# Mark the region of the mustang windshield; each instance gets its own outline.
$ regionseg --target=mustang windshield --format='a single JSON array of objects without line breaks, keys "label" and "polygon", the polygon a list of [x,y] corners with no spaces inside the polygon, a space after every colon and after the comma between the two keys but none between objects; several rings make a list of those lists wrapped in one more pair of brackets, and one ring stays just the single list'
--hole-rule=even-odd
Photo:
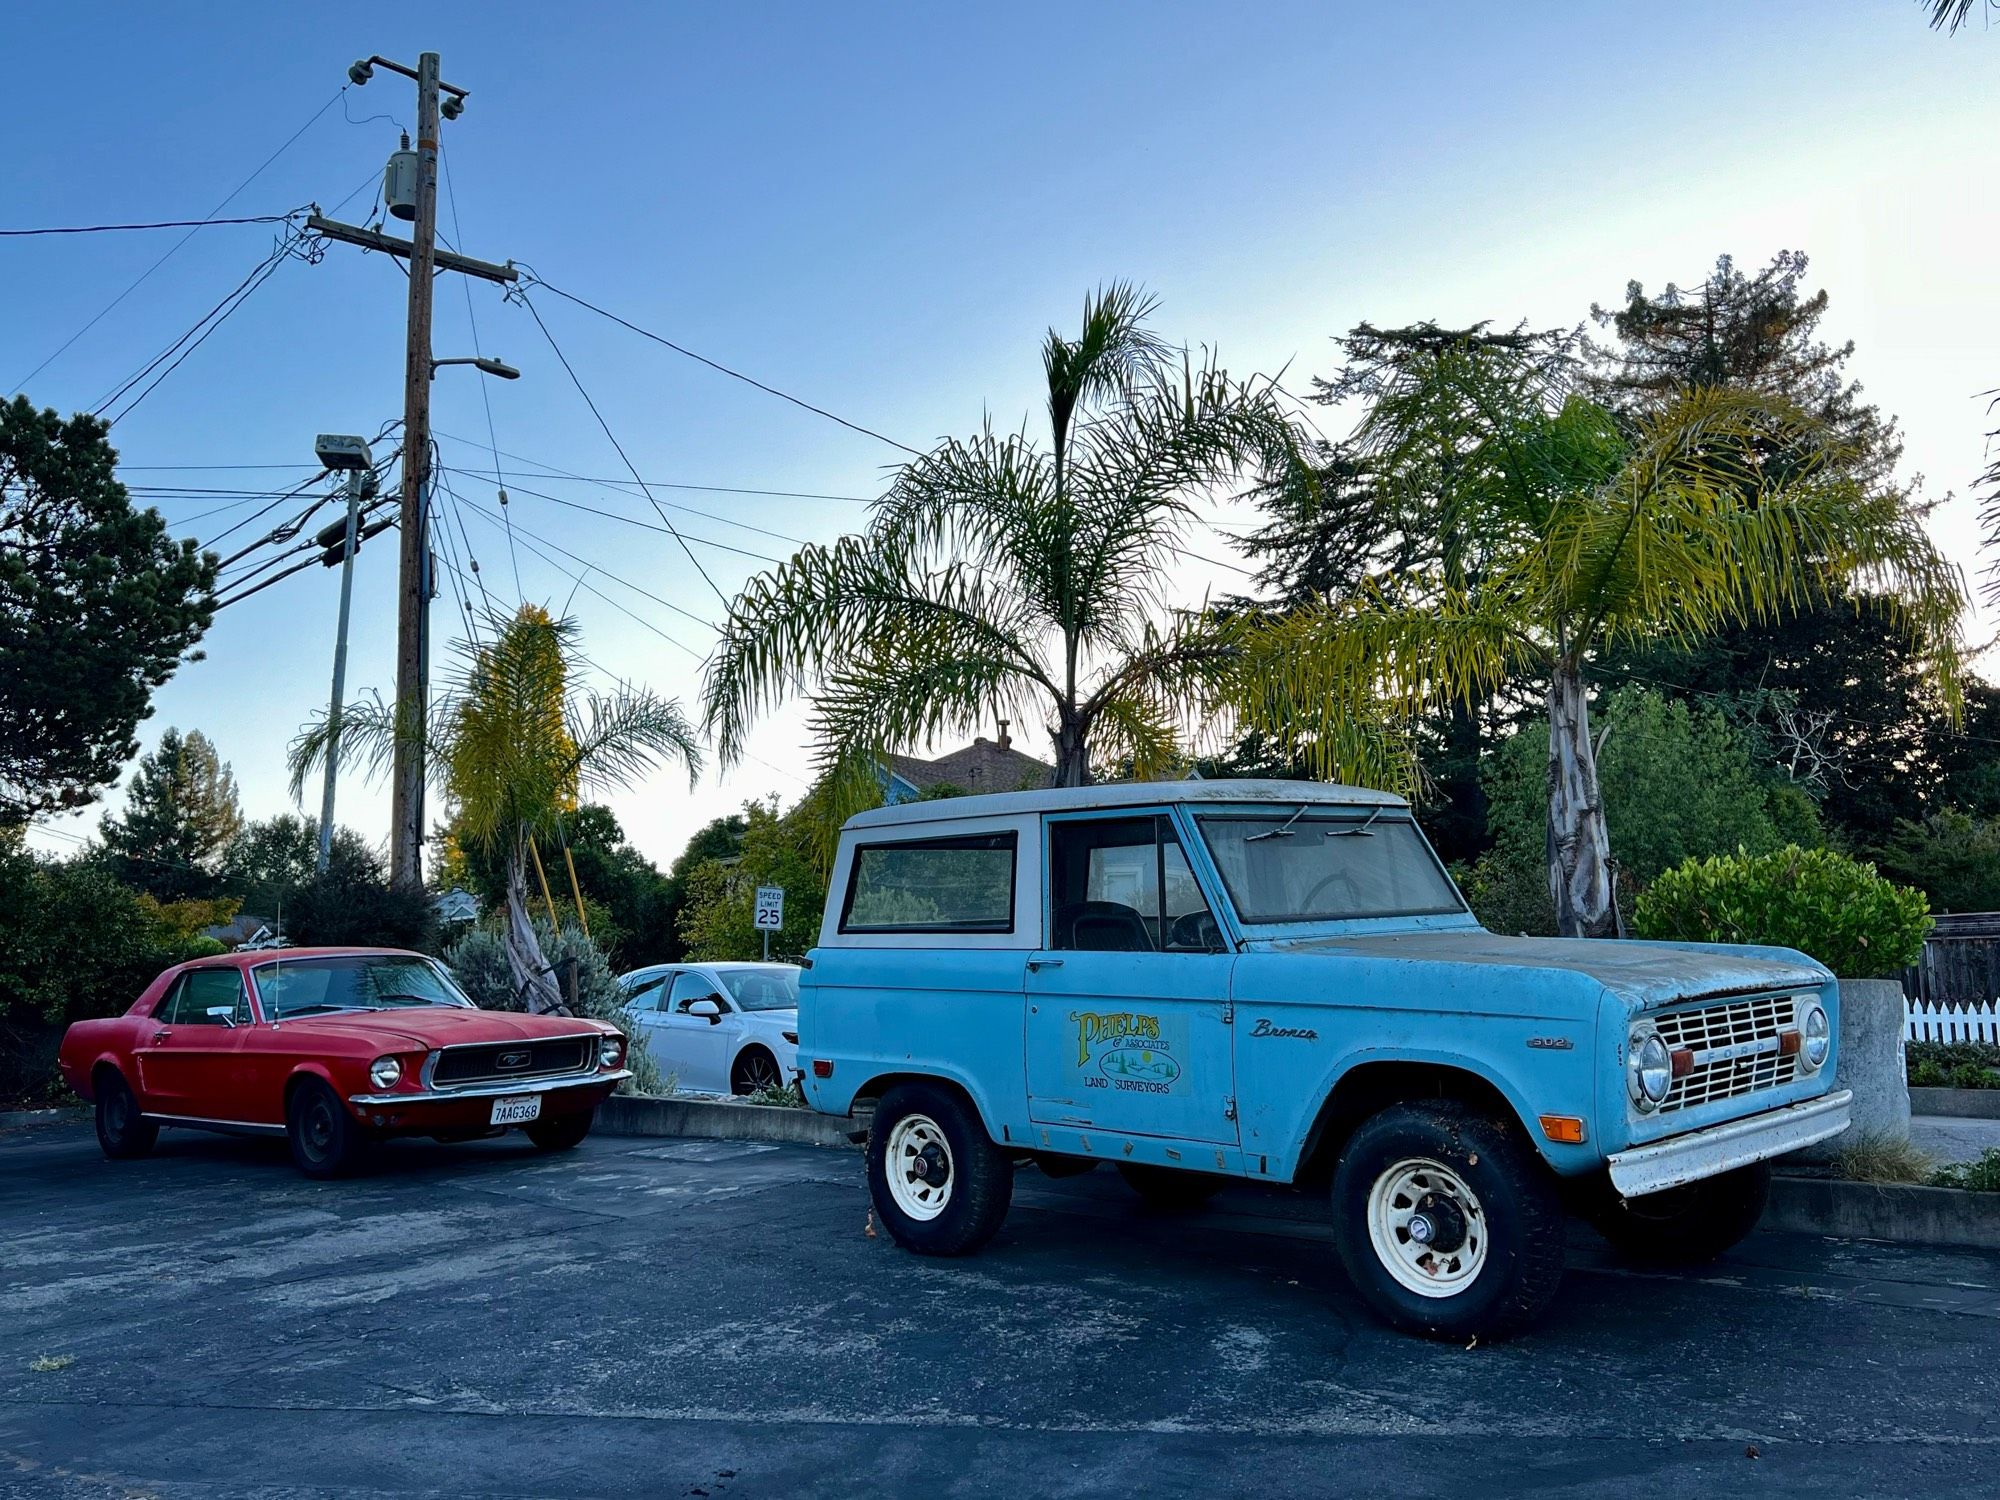
[{"label": "mustang windshield", "polygon": [[1308,805],[1286,813],[1200,813],[1196,819],[1241,920],[1248,924],[1341,920],[1463,912],[1463,901],[1407,814],[1382,809],[1316,808]]},{"label": "mustang windshield", "polygon": [[471,1002],[439,967],[426,959],[402,955],[348,955],[287,960],[280,958],[257,966],[253,972],[267,1019],[275,1020],[354,1009],[378,1009],[436,1005],[470,1008]]},{"label": "mustang windshield", "polygon": [[799,983],[797,970],[787,969],[722,969],[717,972],[738,1006],[745,1011],[782,1010],[796,1009],[799,1002]]}]

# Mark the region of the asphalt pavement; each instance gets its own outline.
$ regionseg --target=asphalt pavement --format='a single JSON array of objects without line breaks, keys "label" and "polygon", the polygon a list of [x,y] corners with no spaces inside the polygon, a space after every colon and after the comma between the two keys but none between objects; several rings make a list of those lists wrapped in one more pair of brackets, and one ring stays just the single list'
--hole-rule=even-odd
[{"label": "asphalt pavement", "polygon": [[1994,1495],[2000,1480],[2000,1255],[1761,1234],[1701,1276],[1644,1274],[1618,1266],[1579,1228],[1572,1271],[1545,1326],[1506,1345],[1426,1344],[1376,1326],[1342,1280],[1316,1200],[1245,1187],[1179,1219],[1143,1208],[1108,1170],[1057,1183],[1024,1171],[1006,1228],[982,1256],[926,1261],[872,1235],[857,1154],[724,1142],[594,1138],[569,1157],[539,1157],[518,1138],[453,1147],[397,1144],[363,1178],[323,1185],[295,1176],[279,1145],[169,1132],[150,1160],[104,1162],[86,1125],[0,1130],[0,1493],[123,1497],[481,1495],[811,1496],[1582,1495]]}]

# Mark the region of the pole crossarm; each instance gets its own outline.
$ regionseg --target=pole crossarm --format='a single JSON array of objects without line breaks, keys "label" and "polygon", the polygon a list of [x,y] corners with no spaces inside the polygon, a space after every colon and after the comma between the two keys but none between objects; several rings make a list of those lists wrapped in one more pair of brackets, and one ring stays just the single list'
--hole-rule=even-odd
[{"label": "pole crossarm", "polygon": [[[414,248],[410,242],[381,232],[330,220],[315,212],[309,216],[305,228],[325,237],[406,259],[412,256]],[[433,252],[435,266],[499,283],[515,283],[521,274],[511,263],[495,264],[436,248]]]}]

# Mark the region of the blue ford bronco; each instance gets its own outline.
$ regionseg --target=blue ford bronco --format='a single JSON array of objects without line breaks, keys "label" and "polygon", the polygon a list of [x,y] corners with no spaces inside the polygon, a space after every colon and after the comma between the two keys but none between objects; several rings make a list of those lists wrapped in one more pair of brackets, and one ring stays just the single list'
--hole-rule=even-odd
[{"label": "blue ford bronco", "polygon": [[1063,1176],[1110,1160],[1134,1190],[1161,1206],[1194,1208],[1232,1178],[1327,1192],[1339,1255],[1356,1289],[1392,1325],[1435,1336],[1501,1335],[1527,1325],[1548,1305],[1563,1272],[1566,1212],[1580,1212],[1630,1255],[1689,1262],[1718,1255],[1753,1229],[1767,1199],[1770,1159],[1846,1129],[1850,1095],[1834,1091],[1837,988],[1829,972],[1794,950],[1506,937],[1482,929],[1398,797],[1319,783],[1191,781],[985,795],[884,807],[849,820],[837,851],[822,935],[801,981],[799,1054],[808,1102],[835,1116],[869,1115],[867,1169],[877,1217],[900,1245],[923,1254],[960,1255],[981,1247],[1003,1222],[1017,1166]]}]

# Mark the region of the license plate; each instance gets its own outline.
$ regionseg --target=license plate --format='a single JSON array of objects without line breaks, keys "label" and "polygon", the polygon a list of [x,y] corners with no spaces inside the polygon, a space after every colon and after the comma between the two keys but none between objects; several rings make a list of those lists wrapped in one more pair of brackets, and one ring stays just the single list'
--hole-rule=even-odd
[{"label": "license plate", "polygon": [[542,1097],[537,1094],[496,1097],[492,1103],[490,1123],[494,1125],[512,1125],[532,1122],[540,1117]]}]

